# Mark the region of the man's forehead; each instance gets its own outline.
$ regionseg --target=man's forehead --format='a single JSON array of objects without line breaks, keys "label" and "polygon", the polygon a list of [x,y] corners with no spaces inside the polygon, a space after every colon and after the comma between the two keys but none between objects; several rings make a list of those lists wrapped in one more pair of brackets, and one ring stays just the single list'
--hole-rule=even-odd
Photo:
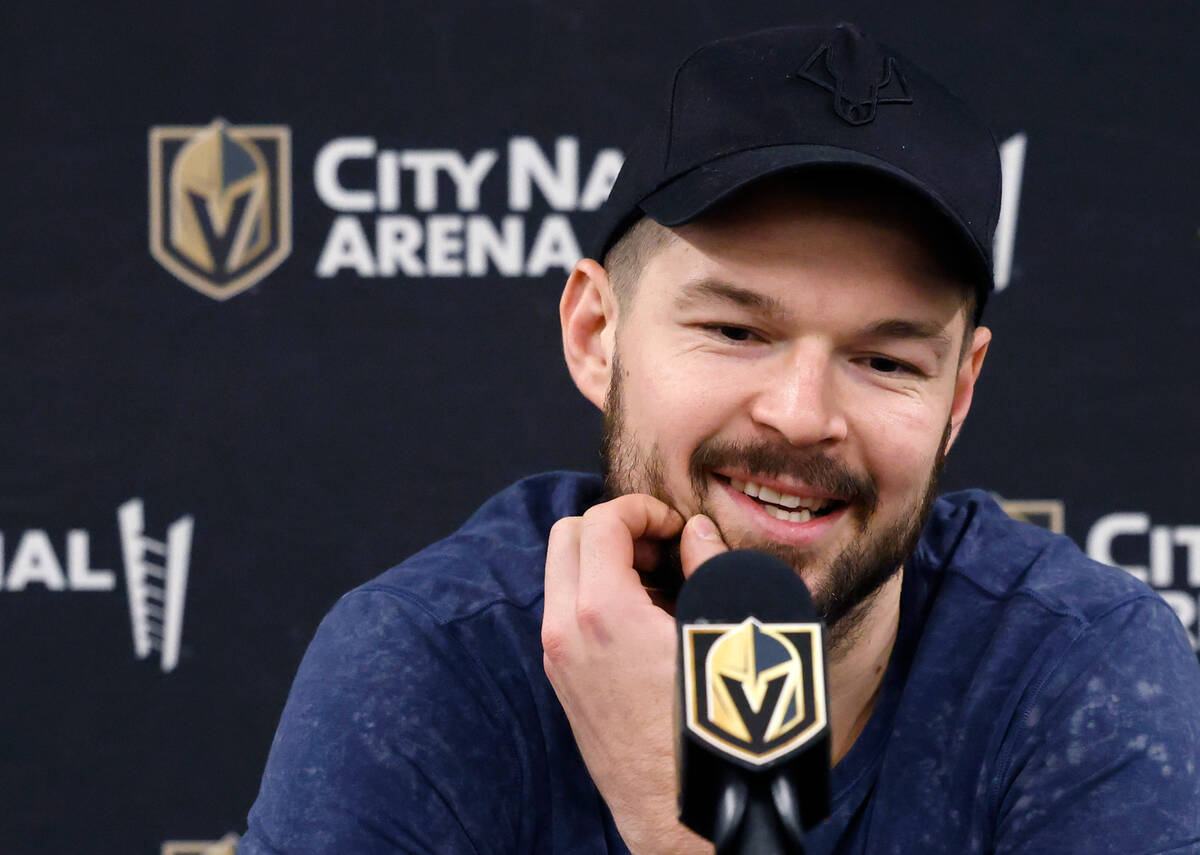
[{"label": "man's forehead", "polygon": [[740,301],[747,304],[787,296],[790,284],[798,287],[831,278],[853,291],[872,284],[925,285],[936,301],[947,294],[959,302],[963,284],[946,270],[933,249],[914,228],[863,212],[829,209],[796,208],[784,213],[761,208],[751,215],[694,223],[674,230],[675,239],[664,244],[647,262],[648,279],[736,300],[734,289],[742,289]]},{"label": "man's forehead", "polygon": [[925,200],[892,181],[865,173],[845,170],[785,175],[756,182],[742,189],[691,222],[674,228],[676,234],[685,235],[699,231],[742,231],[748,229],[779,229],[797,221],[854,220],[864,228],[886,228],[910,231],[934,231],[945,224]]},{"label": "man's forehead", "polygon": [[837,183],[832,191],[827,183],[810,179],[763,182],[744,191],[691,223],[671,228],[652,223],[644,241],[653,247],[644,257],[642,287],[681,285],[686,281],[719,280],[762,294],[774,277],[788,278],[790,268],[800,275],[805,269],[835,271],[849,280],[898,278],[926,284],[935,304],[949,300],[958,308],[974,287],[961,276],[954,250],[921,208],[904,194],[876,181]]}]

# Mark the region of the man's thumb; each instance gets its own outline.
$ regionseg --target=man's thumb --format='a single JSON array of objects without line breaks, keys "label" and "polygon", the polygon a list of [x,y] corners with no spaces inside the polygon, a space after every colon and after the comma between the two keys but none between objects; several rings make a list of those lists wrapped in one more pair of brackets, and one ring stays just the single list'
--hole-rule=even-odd
[{"label": "man's thumb", "polygon": [[682,532],[680,542],[680,554],[683,576],[688,579],[700,565],[715,555],[728,551],[728,547],[723,540],[714,522],[705,515],[695,515],[688,520]]}]

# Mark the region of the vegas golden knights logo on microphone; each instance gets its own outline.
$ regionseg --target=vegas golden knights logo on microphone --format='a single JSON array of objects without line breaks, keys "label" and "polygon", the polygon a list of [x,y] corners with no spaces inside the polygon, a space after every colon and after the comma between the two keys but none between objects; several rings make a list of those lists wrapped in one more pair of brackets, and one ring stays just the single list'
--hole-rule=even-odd
[{"label": "vegas golden knights logo on microphone", "polygon": [[278,266],[291,252],[290,132],[286,126],[235,126],[219,119],[206,126],[162,126],[151,128],[149,140],[150,176],[150,250],[153,257],[174,276],[209,297],[224,301],[257,283]]},{"label": "vegas golden knights logo on microphone", "polygon": [[801,746],[826,727],[827,718],[821,626],[815,623],[764,624],[750,617],[740,624],[688,624],[683,627],[683,668],[685,720],[689,731],[733,758],[755,766],[765,765]]}]

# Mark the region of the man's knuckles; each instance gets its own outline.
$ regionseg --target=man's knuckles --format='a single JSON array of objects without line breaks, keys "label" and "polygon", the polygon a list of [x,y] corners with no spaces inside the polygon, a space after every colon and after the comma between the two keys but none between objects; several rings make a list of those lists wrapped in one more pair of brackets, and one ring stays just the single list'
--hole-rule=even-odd
[{"label": "man's knuckles", "polygon": [[633,497],[624,496],[614,500],[590,507],[583,514],[581,518],[581,529],[585,534],[601,533],[628,532],[629,528],[625,521],[627,517],[631,516],[631,511],[626,500]]},{"label": "man's knuckles", "polygon": [[610,618],[606,609],[596,602],[582,598],[576,602],[575,615],[576,624],[582,634],[587,637],[602,641],[608,640],[610,636],[609,628]]},{"label": "man's knuckles", "polygon": [[558,620],[547,617],[543,622],[541,630],[541,639],[547,673],[549,673],[551,665],[560,665],[568,659],[571,634]]},{"label": "man's knuckles", "polygon": [[548,543],[553,545],[571,541],[576,538],[582,522],[582,516],[562,517],[551,526]]},{"label": "man's knuckles", "polygon": [[614,636],[611,627],[613,620],[612,609],[589,597],[578,597],[572,608],[561,614],[544,613],[541,629],[541,640],[544,653],[550,662],[559,665],[571,660],[576,647],[589,641],[607,642]]}]

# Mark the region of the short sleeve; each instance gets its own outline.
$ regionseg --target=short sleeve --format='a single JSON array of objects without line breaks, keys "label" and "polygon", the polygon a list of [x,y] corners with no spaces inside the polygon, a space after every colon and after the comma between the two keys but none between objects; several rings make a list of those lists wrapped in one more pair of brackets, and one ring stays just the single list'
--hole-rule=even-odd
[{"label": "short sleeve", "polygon": [[1148,595],[1119,607],[1085,627],[1047,675],[1010,733],[1009,752],[996,783],[996,853],[1121,853],[1200,853],[1200,669],[1176,617],[1158,597]]},{"label": "short sleeve", "polygon": [[396,591],[366,588],[347,594],[323,621],[300,666],[281,719],[239,853],[282,855],[382,853],[476,853],[516,851],[522,780],[520,756],[511,732],[512,721],[496,688],[447,627]]}]

